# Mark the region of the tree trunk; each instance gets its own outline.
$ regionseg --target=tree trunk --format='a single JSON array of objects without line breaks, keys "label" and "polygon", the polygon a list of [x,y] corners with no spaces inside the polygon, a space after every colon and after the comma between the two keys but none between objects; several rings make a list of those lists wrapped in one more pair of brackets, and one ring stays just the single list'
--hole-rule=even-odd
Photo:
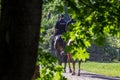
[{"label": "tree trunk", "polygon": [[0,80],[31,80],[32,77],[34,72],[36,60],[38,47],[39,35],[41,18],[42,8],[42,0],[2,0],[2,10],[0,22],[0,77],[1,75]]},{"label": "tree trunk", "polygon": [[38,78],[40,78],[40,71],[39,73],[40,68],[39,65],[36,65],[34,72],[34,75],[32,76],[32,80],[34,80]]}]

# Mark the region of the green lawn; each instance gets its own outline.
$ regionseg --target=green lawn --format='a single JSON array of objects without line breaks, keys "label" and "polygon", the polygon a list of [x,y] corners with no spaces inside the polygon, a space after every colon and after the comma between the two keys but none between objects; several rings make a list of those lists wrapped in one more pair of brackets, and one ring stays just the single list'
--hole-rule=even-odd
[{"label": "green lawn", "polygon": [[[87,71],[96,73],[101,74],[108,76],[116,77],[120,77],[120,63],[109,63],[95,62],[85,62],[81,64],[81,70],[86,70]],[[77,63],[76,66],[78,67]]]}]

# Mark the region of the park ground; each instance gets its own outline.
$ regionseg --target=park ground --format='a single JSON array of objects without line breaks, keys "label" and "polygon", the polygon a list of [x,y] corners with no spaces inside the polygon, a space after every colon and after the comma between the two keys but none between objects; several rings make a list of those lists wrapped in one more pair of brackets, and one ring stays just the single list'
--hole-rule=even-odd
[{"label": "park ground", "polygon": [[67,78],[69,79],[67,80],[120,80],[120,66],[119,68],[120,64],[119,62],[115,63],[115,62],[110,63],[100,62],[84,62],[86,63],[82,63],[81,66],[81,76],[77,76],[77,72],[78,66],[76,63],[76,69],[77,67],[76,71],[76,75],[74,76],[69,73],[68,69],[67,68],[67,72],[62,74]]},{"label": "park ground", "polygon": [[[72,75],[68,72],[62,74],[69,80],[120,80],[120,78],[112,77],[110,77],[98,74],[85,71],[81,70],[81,75],[79,76],[77,76],[77,74],[73,76],[74,75]],[[77,72],[77,71],[76,70],[76,72]]]}]

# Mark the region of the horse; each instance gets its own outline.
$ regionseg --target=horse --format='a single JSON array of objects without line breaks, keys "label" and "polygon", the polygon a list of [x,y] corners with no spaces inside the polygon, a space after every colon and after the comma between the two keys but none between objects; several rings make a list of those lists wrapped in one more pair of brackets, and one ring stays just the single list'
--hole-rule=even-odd
[{"label": "horse", "polygon": [[66,68],[67,60],[67,53],[66,55],[64,50],[65,44],[62,38],[61,39],[61,35],[57,35],[55,36],[54,49],[56,50],[56,54],[58,59],[58,64],[61,65],[62,65],[62,62],[64,62],[64,72],[66,72]]},{"label": "horse", "polygon": [[[73,60],[72,58],[72,54],[70,52],[66,55],[68,56],[67,62],[68,61],[69,68],[69,72],[73,74],[71,75],[75,75],[75,66],[76,60]],[[79,60],[78,63],[79,66],[78,69],[79,67],[78,72],[78,76],[80,76],[80,67],[82,60]],[[67,46],[70,46],[72,44],[72,40],[69,40],[67,44]],[[72,71],[70,63],[72,60],[73,70],[74,71]]]}]

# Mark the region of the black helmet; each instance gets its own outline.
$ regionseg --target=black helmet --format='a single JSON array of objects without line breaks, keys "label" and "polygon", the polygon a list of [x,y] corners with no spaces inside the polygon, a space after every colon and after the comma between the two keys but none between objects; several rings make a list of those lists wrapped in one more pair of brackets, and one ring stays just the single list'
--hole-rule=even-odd
[{"label": "black helmet", "polygon": [[61,14],[60,17],[64,17],[64,14]]}]

